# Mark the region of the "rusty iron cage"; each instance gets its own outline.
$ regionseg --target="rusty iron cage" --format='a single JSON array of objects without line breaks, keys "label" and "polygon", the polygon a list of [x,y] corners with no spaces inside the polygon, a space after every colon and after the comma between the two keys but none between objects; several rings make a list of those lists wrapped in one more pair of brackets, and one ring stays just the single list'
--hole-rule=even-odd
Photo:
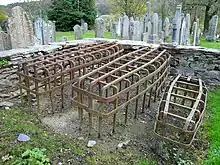
[{"label": "rusty iron cage", "polygon": [[35,58],[24,62],[18,66],[17,74],[19,77],[19,81],[18,85],[20,88],[20,95],[22,103],[23,101],[23,88],[27,93],[27,98],[29,106],[31,106],[31,93],[36,96],[38,114],[40,109],[40,101],[39,96],[49,92],[49,96],[53,114],[54,108],[54,99],[56,90],[60,90],[61,94],[61,108],[65,107],[64,106],[64,87],[73,83],[78,78],[83,75],[90,72],[95,68],[99,67],[115,59],[121,55],[124,50],[121,45],[114,43],[99,43],[83,46],[75,47],[67,49],[46,55]]},{"label": "rusty iron cage", "polygon": [[[158,96],[166,82],[169,72],[169,66],[170,54],[167,53],[166,50],[161,50],[157,48],[153,49],[146,48],[142,48],[123,55],[108,63],[80,77],[73,85],[73,89],[74,93],[73,102],[78,106],[78,110],[80,121],[80,129],[82,128],[83,120],[83,111],[88,112],[89,118],[89,134],[91,134],[92,127],[93,125],[92,120],[93,116],[98,116],[98,137],[102,137],[101,136],[103,120],[113,116],[113,127],[112,132],[115,133],[116,121],[116,116],[118,111],[125,108],[125,124],[127,123],[128,113],[128,107],[131,102],[135,100],[135,107],[134,118],[137,118],[139,106],[139,101],[141,97],[143,99],[142,106],[142,111],[144,111],[145,104],[148,103],[148,108],[150,105],[152,96],[154,96],[154,101],[156,101],[156,97]],[[148,102],[147,99],[147,91],[148,93]]]},{"label": "rusty iron cage", "polygon": [[196,135],[198,129],[202,122],[205,108],[206,106],[207,95],[207,91],[206,87],[204,83],[201,79],[193,79],[190,77],[186,77],[178,75],[167,87],[160,103],[154,129],[155,134],[159,137],[172,143],[174,143],[184,147],[189,147],[192,143]]}]

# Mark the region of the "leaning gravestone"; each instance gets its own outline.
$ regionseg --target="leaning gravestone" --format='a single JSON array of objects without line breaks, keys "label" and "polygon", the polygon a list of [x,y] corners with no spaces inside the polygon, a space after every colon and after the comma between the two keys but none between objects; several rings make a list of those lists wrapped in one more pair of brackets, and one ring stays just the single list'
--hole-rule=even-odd
[{"label": "leaning gravestone", "polygon": [[74,29],[74,32],[75,40],[79,40],[82,39],[82,30],[80,26],[79,25],[75,25],[73,29]]},{"label": "leaning gravestone", "polygon": [[122,25],[122,38],[120,39],[125,40],[129,40],[129,23],[130,25],[129,19],[127,15],[124,15]]},{"label": "leaning gravestone", "polygon": [[33,27],[28,15],[24,10],[24,9],[18,6],[17,6],[13,8],[12,7],[12,11],[11,15],[12,15],[9,19],[9,31],[11,39],[12,48],[23,48],[34,45],[34,36]]},{"label": "leaning gravestone", "polygon": [[104,20],[105,19],[100,18],[96,18],[95,23],[95,37],[98,38],[104,38],[104,33],[106,28],[106,24]]},{"label": "leaning gravestone", "polygon": [[216,41],[216,37],[218,22],[218,16],[216,15],[214,15],[211,20],[210,23],[209,32],[207,38],[208,41]]}]

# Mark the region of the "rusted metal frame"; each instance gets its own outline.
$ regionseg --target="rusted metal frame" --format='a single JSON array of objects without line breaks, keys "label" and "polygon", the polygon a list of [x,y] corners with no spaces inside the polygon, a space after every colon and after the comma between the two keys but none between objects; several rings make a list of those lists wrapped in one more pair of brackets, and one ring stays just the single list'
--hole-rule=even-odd
[{"label": "rusted metal frame", "polygon": [[[74,49],[70,48],[68,49],[64,49],[64,50],[53,53],[51,53],[47,55],[41,56],[34,59],[28,60],[25,62],[29,63],[34,61],[35,60],[41,60],[41,58],[44,58],[45,61],[47,58],[48,57],[54,56],[58,56],[64,53],[67,53],[64,51],[69,50],[74,50],[75,49],[75,51],[71,51],[70,54],[76,52],[77,52],[81,49],[77,50],[75,48]],[[86,48],[85,46],[84,50],[85,50],[94,46],[95,45],[99,46],[98,47],[107,45],[110,43],[105,43],[103,44],[98,44],[100,45],[95,44],[91,44],[90,47],[89,47]]]},{"label": "rusted metal frame", "polygon": [[[139,95],[136,96],[132,98],[128,101],[122,105],[121,105],[116,109],[115,109],[112,111],[108,113],[104,114],[99,114],[101,113],[89,108],[83,104],[80,103],[74,100],[73,101],[75,104],[89,112],[92,113],[97,116],[101,116],[103,118],[109,118],[107,117],[114,115],[112,114],[116,113],[123,108],[130,104],[130,102],[134,101],[135,100],[139,97],[140,97],[155,85],[155,83],[156,83],[161,79],[157,79],[159,80],[156,80],[154,84],[152,84],[147,88],[149,89],[144,89],[146,90],[140,92]],[[83,93],[87,95],[89,94],[94,99],[101,101],[103,101],[103,98],[99,98],[101,97],[97,95],[90,92],[90,93],[87,91],[74,86],[73,85],[74,90],[78,92]],[[167,68],[166,70],[165,68],[164,75],[168,70],[170,68]],[[111,102],[114,100],[109,100],[107,101]],[[146,81],[146,79],[143,80]],[[163,74],[162,75],[163,77]]]},{"label": "rusted metal frame", "polygon": [[[191,144],[201,123],[203,116],[206,105],[205,99],[206,101],[207,97],[207,94],[206,89],[200,79],[200,95],[200,97],[198,93],[198,95],[196,99],[194,99],[198,102],[193,105],[197,104],[196,108],[197,107],[200,101],[203,105],[201,113],[199,110],[194,109],[193,115],[196,112],[198,112],[199,116],[199,118],[194,127],[194,130],[192,131],[188,131],[186,128],[184,131],[183,128],[180,128],[167,123],[164,123],[162,119],[161,122],[157,116],[157,122],[155,124],[154,128],[155,132],[157,135],[158,136],[169,141],[180,145],[185,147],[189,147]],[[169,127],[177,129],[182,132],[183,131],[186,133],[190,133],[194,135],[193,136],[189,144],[184,144],[177,141],[171,139],[167,137],[164,137],[160,135],[156,132],[157,124],[160,123],[160,125],[168,125]],[[177,106],[181,106],[181,108],[184,108],[190,110],[192,113],[192,108],[177,104]],[[201,100],[203,94],[204,95],[205,95],[204,100]],[[189,120],[187,121],[192,122],[194,122],[191,120],[192,118]],[[162,113],[164,112],[162,111],[161,111]],[[184,97],[186,96],[181,96]],[[205,93],[204,92],[205,89]]]},{"label": "rusted metal frame", "polygon": [[[74,54],[72,53],[76,53],[80,50],[76,50],[76,51],[61,55],[62,56],[58,56],[48,59],[47,60],[47,61],[46,60],[37,62],[35,63],[33,63],[27,66],[29,67],[33,65],[35,65],[43,63],[45,61],[48,62],[50,62],[48,60],[54,60],[58,58],[64,57],[70,55]],[[95,50],[97,51],[89,52],[90,53],[88,54],[93,54],[97,53],[101,51],[106,51],[104,50],[109,49],[113,47],[119,47],[119,44],[115,44],[113,45],[108,46],[110,47],[106,47],[101,49]],[[86,53],[81,56],[86,56],[88,53]],[[72,58],[77,57],[79,56],[72,56]],[[85,50],[87,50],[86,48]],[[119,48],[118,49],[119,51]]]},{"label": "rusted metal frame", "polygon": [[[136,51],[126,54],[121,56],[105,65],[99,68],[98,68],[91,72],[81,77],[80,77],[78,82],[80,83],[80,81],[81,81],[87,77],[91,76],[93,73],[103,69],[107,66],[109,66],[115,63],[116,62],[117,62],[121,59],[128,56],[132,56],[132,53],[134,53],[142,50],[146,50],[146,48],[141,48],[143,49],[137,50]],[[158,49],[154,49],[149,52],[148,53],[152,52]]]},{"label": "rusted metal frame", "polygon": [[[195,102],[191,111],[189,115],[186,120],[186,122],[183,129],[186,130],[188,129],[189,124],[193,117],[196,111],[202,96],[203,92],[203,87],[201,79],[199,79],[199,93],[196,99],[196,102]],[[199,114],[200,116],[200,111]]]},{"label": "rusted metal frame", "polygon": [[[94,61],[88,62],[82,65],[78,65],[77,67],[77,65],[73,68],[65,70],[65,72],[68,72],[73,71],[73,72],[77,70],[84,68],[82,67],[87,67],[93,64],[97,64],[97,63],[102,61],[116,56],[123,52],[125,50],[119,50],[121,51],[117,52],[114,54],[110,56],[104,57],[101,59],[99,59]],[[56,77],[63,74],[64,73],[58,73],[49,77],[53,78]],[[45,79],[41,79],[41,81],[47,81],[47,78],[43,78]]]}]

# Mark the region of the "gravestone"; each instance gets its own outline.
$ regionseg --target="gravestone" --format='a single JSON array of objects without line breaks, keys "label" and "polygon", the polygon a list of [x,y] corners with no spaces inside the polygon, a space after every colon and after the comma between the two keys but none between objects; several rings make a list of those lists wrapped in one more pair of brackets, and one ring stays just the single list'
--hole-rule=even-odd
[{"label": "gravestone", "polygon": [[199,25],[199,20],[198,18],[196,22],[197,22],[198,29],[197,27],[196,38],[196,44],[194,45],[199,46],[200,44],[200,35],[201,31],[199,27],[200,23]]},{"label": "gravestone", "polygon": [[154,13],[152,17],[152,43],[157,43],[158,39],[158,29],[159,17],[157,13]]},{"label": "gravestone", "polygon": [[141,41],[140,28],[140,22],[138,21],[131,21],[130,24],[130,39],[136,41]]},{"label": "gravestone", "polygon": [[83,24],[83,34],[89,33],[88,32],[88,25],[85,21]]},{"label": "gravestone", "polygon": [[106,24],[104,20],[105,19],[100,18],[96,18],[95,21],[95,37],[98,38],[104,38],[104,33],[106,29]]},{"label": "gravestone", "polygon": [[206,38],[208,41],[216,41],[216,37],[218,22],[218,16],[216,15],[214,15],[210,21],[210,25],[208,35]]},{"label": "gravestone", "polygon": [[176,10],[175,17],[173,21],[173,33],[172,38],[172,42],[175,46],[177,43],[177,46],[180,42],[180,37],[181,21],[181,12],[182,8],[181,5],[177,5]]},{"label": "gravestone", "polygon": [[151,42],[152,36],[152,24],[150,20],[148,23],[148,32],[147,30],[148,36],[148,42],[151,43],[152,41]]},{"label": "gravestone", "polygon": [[41,45],[48,45],[50,43],[55,41],[55,32],[56,34],[55,27],[55,23],[50,21],[49,21],[46,23],[42,18],[38,18],[34,23],[34,27],[35,35],[37,39],[37,43]]},{"label": "gravestone", "polygon": [[166,17],[164,23],[164,29],[163,27],[164,35],[164,42],[168,42],[169,35],[170,29],[170,22],[168,17]]},{"label": "gravestone", "polygon": [[180,37],[180,45],[186,45],[186,30],[187,32],[186,25],[186,21],[185,17],[183,17],[181,26]]},{"label": "gravestone", "polygon": [[186,14],[186,45],[190,45],[190,35],[191,21],[190,14]]},{"label": "gravestone", "polygon": [[122,25],[122,38],[120,39],[125,40],[129,40],[129,29],[130,25],[129,27],[130,22],[128,16],[126,15],[124,15]]},{"label": "gravestone", "polygon": [[82,29],[79,25],[75,25],[73,29],[74,29],[74,32],[75,40],[79,40],[82,39]]},{"label": "gravestone", "polygon": [[23,48],[34,45],[34,35],[33,26],[30,20],[28,15],[24,10],[24,9],[19,6],[15,6],[17,7],[12,8],[11,17],[9,17],[9,32],[11,40],[12,48],[14,49],[19,48]]},{"label": "gravestone", "polygon": [[197,32],[198,27],[197,22],[194,22],[193,27],[193,38],[192,45],[195,46],[196,46],[196,42]]},{"label": "gravestone", "polygon": [[143,40],[144,42],[148,42],[148,33],[146,32],[147,33],[143,33]]},{"label": "gravestone", "polygon": [[0,51],[9,50],[11,49],[11,42],[9,34],[5,33],[7,32],[2,31],[2,29],[0,29]]}]

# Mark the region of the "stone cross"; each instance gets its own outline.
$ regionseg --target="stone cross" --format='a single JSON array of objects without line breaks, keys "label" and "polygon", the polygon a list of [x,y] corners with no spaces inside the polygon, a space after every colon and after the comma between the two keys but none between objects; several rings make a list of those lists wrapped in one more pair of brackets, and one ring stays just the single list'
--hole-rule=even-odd
[{"label": "stone cross", "polygon": [[12,49],[21,48],[25,48],[29,46],[33,46],[34,44],[34,34],[32,22],[30,20],[28,15],[24,10],[24,9],[19,6],[15,6],[17,7],[12,8],[11,13],[12,16],[9,19],[9,31],[11,38]]},{"label": "stone cross", "polygon": [[207,40],[210,41],[216,41],[216,37],[218,22],[218,15],[214,15],[211,20],[210,23],[209,32],[208,33]]},{"label": "stone cross", "polygon": [[190,35],[191,21],[190,14],[186,14],[186,45],[190,45]]},{"label": "stone cross", "polygon": [[166,17],[164,23],[163,32],[164,30],[164,42],[167,42],[169,37],[170,27],[170,22],[168,17]]},{"label": "stone cross", "polygon": [[80,26],[79,25],[75,25],[73,29],[74,29],[74,32],[75,40],[79,40],[82,39],[82,30]]},{"label": "stone cross", "polygon": [[95,21],[95,38],[104,38],[104,34],[106,29],[106,24],[104,20],[105,19],[100,18],[96,18]]},{"label": "stone cross", "polygon": [[181,12],[182,8],[181,5],[177,5],[176,10],[175,17],[173,23],[173,33],[172,40],[173,44],[178,45],[180,42],[180,37],[181,21]]},{"label": "stone cross", "polygon": [[127,15],[124,15],[122,25],[122,38],[120,39],[125,40],[129,40],[129,23],[130,23],[129,19]]}]

